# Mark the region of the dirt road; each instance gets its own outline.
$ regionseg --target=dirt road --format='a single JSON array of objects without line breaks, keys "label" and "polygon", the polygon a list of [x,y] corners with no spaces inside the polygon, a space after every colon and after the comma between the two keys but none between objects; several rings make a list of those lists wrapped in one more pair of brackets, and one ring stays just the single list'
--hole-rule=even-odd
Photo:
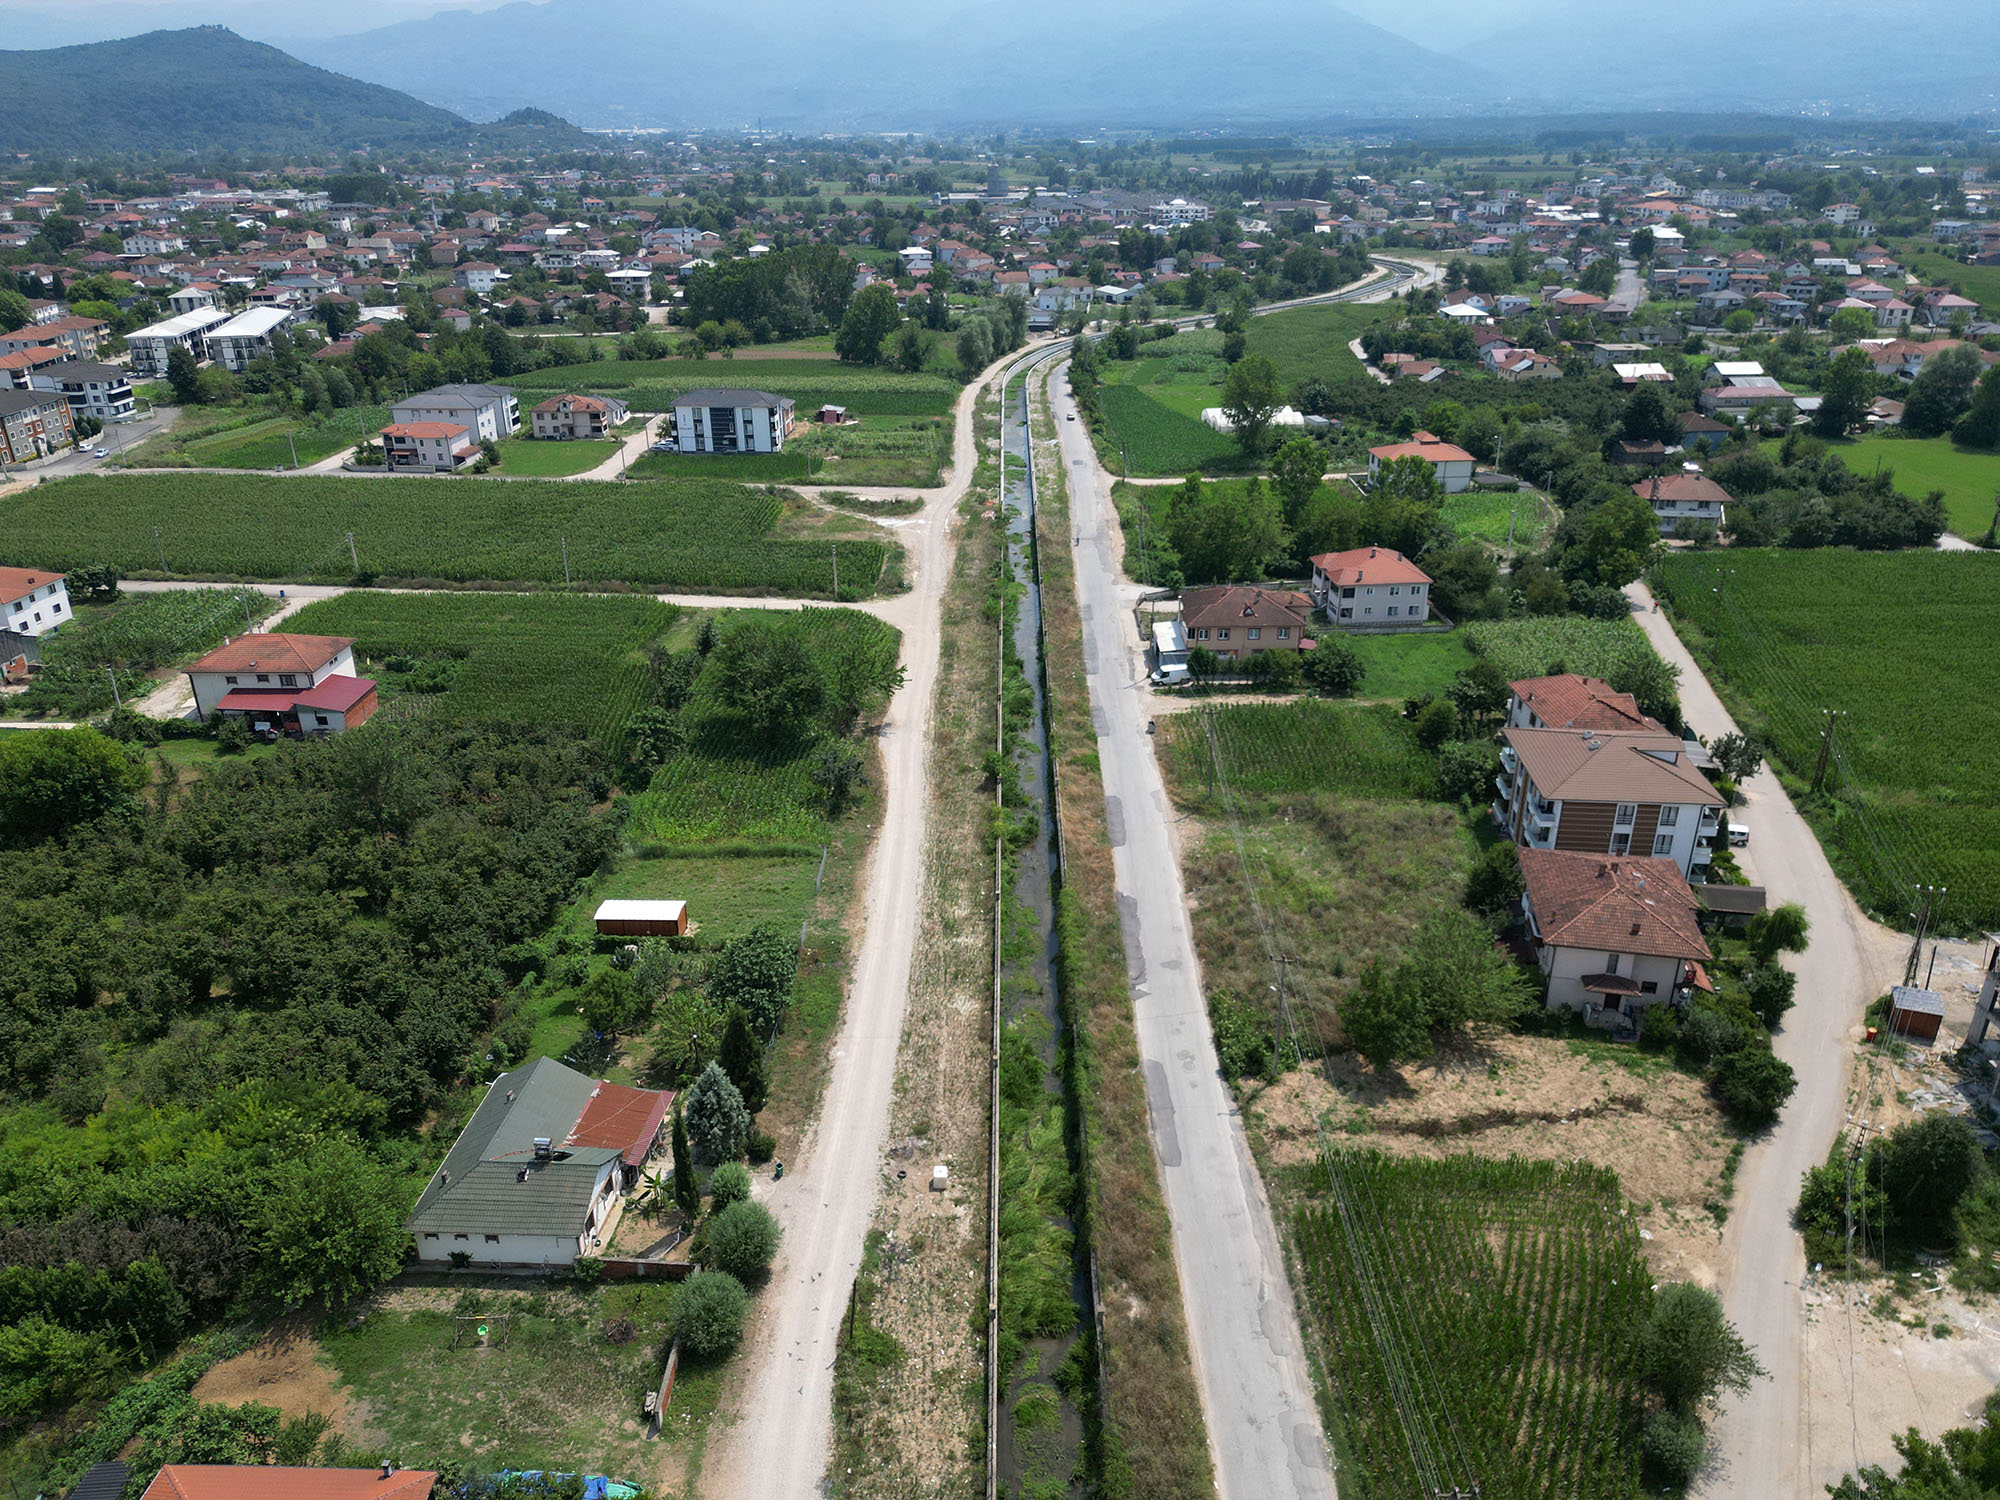
[{"label": "dirt road", "polygon": [[861,938],[820,1114],[781,1183],[760,1183],[760,1197],[784,1226],[780,1253],[760,1302],[735,1423],[716,1430],[703,1468],[702,1492],[735,1500],[802,1500],[819,1493],[830,1450],[833,1372],[840,1327],[877,1195],[922,893],[930,710],[938,667],[938,626],[957,508],[975,468],[972,415],[983,381],[965,390],[957,404],[953,473],[945,488],[928,492],[920,520],[902,530],[915,586],[876,611],[903,631],[904,684],[891,701],[884,730],[884,816],[866,877],[867,926]]},{"label": "dirt road", "polygon": [[[1747,804],[1730,815],[1751,829],[1751,844],[1738,855],[1751,879],[1766,886],[1771,901],[1804,904],[1811,921],[1810,947],[1790,964],[1799,975],[1798,1004],[1774,1039],[1774,1049],[1798,1074],[1798,1088],[1776,1127],[1749,1147],[1742,1161],[1724,1237],[1719,1285],[1729,1315],[1771,1375],[1727,1403],[1716,1426],[1719,1463],[1697,1493],[1734,1500],[1810,1500],[1846,1472],[1854,1452],[1814,1453],[1806,1437],[1803,1356],[1807,1307],[1803,1245],[1789,1222],[1803,1173],[1822,1159],[1843,1122],[1851,1048],[1865,1005],[1899,978],[1907,940],[1867,919],[1835,876],[1811,829],[1767,766],[1742,786]],[[1626,589],[1657,652],[1681,669],[1681,702],[1689,725],[1709,739],[1737,728],[1642,583]],[[1821,1399],[1843,1399],[1838,1391],[1820,1393]]]},{"label": "dirt road", "polygon": [[1155,1150],[1174,1233],[1174,1250],[1221,1500],[1333,1497],[1334,1488],[1284,1260],[1268,1201],[1215,1053],[1162,781],[1146,731],[1151,709],[1145,662],[1129,602],[1136,590],[1121,578],[1109,484],[1060,377],[1050,390],[1077,534],[1076,585],[1084,632],[1084,664],[1096,725],[1133,1004]]}]

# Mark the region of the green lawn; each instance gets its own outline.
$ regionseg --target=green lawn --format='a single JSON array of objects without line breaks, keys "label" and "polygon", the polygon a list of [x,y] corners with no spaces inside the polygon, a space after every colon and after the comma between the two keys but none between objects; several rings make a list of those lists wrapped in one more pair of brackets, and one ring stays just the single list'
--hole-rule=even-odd
[{"label": "green lawn", "polygon": [[[723,1364],[683,1359],[659,1446],[647,1443],[641,1403],[657,1382],[677,1286],[648,1282],[577,1291],[466,1290],[459,1294],[460,1311],[510,1314],[507,1342],[490,1347],[452,1346],[455,1318],[448,1310],[400,1312],[379,1309],[322,1337],[324,1355],[399,1461],[415,1467],[450,1456],[488,1466],[604,1473],[652,1487],[663,1446],[698,1452],[722,1381]],[[635,1328],[629,1341],[613,1344],[604,1331],[614,1318],[629,1318]]]},{"label": "green lawn", "polygon": [[1906,247],[1902,262],[1927,284],[1960,285],[1965,296],[1981,304],[1983,310],[2000,309],[2000,267],[1964,265],[1932,250],[1924,250],[1913,244]]},{"label": "green lawn", "polygon": [[1368,670],[1355,696],[1365,699],[1400,699],[1428,693],[1442,694],[1456,676],[1476,660],[1457,631],[1429,634],[1366,635],[1362,634],[1343,635],[1329,631],[1327,638],[1342,640],[1353,648]]},{"label": "green lawn", "polygon": [[391,419],[387,407],[346,408],[314,418],[281,417],[186,443],[183,449],[189,461],[198,466],[259,469],[293,465],[309,466],[372,436]]},{"label": "green lawn", "polygon": [[1944,491],[1949,530],[1961,536],[1976,540],[1994,521],[1996,498],[2000,498],[2000,454],[1983,453],[1957,447],[1948,437],[1917,439],[1876,434],[1834,445],[1834,450],[1857,474],[1872,474],[1878,466],[1895,472],[1897,489],[1919,499],[1933,490]]},{"label": "green lawn", "polygon": [[[1209,466],[1233,466],[1240,453],[1230,437],[1206,427],[1198,418],[1163,403],[1152,394],[1160,388],[1107,383],[1100,388],[1099,397],[1109,449],[1120,463],[1129,462],[1129,472],[1143,476],[1174,475]],[[1212,388],[1203,387],[1212,396]]]},{"label": "green lawn", "polygon": [[496,447],[500,455],[499,474],[521,477],[567,477],[593,469],[615,455],[619,445],[615,441],[599,440],[557,441],[515,437],[500,440]]},{"label": "green lawn", "polygon": [[1524,490],[1514,493],[1469,491],[1446,497],[1441,512],[1461,538],[1481,540],[1505,549],[1511,532],[1514,551],[1529,550],[1539,546],[1547,526],[1545,502],[1533,491]]}]

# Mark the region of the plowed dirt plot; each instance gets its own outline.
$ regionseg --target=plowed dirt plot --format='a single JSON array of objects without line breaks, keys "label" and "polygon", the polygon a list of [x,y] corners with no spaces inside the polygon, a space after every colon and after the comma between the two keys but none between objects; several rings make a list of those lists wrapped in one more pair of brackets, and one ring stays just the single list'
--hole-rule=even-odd
[{"label": "plowed dirt plot", "polygon": [[360,1436],[348,1426],[352,1405],[333,1368],[319,1358],[320,1349],[305,1320],[289,1319],[276,1326],[251,1350],[213,1366],[194,1387],[193,1395],[198,1401],[237,1405],[251,1400],[278,1409],[288,1420],[317,1412],[331,1419],[334,1428],[351,1439]]},{"label": "plowed dirt plot", "polygon": [[1734,1142],[1701,1083],[1654,1056],[1612,1044],[1492,1033],[1386,1076],[1377,1074],[1354,1054],[1335,1054],[1325,1070],[1297,1069],[1270,1088],[1242,1090],[1255,1140],[1273,1165],[1294,1165],[1318,1158],[1321,1123],[1336,1144],[1364,1146],[1392,1155],[1437,1158],[1460,1154],[1587,1162],[1613,1169],[1647,1239],[1644,1252],[1658,1271],[1707,1282],[1720,1228],[1708,1209]]}]

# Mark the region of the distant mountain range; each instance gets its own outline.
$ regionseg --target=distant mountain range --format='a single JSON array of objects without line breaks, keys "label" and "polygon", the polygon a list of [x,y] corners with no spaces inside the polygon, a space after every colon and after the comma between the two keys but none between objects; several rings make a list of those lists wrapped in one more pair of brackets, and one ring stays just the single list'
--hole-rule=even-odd
[{"label": "distant mountain range", "polygon": [[2000,8],[1990,0],[1771,0],[1747,9],[1734,0],[1686,0],[1667,11],[1587,0],[1519,0],[1505,8],[1456,0],[1353,0],[1391,24],[1376,25],[1331,0],[1252,0],[1163,6],[1134,0],[1031,1],[1000,7],[959,0],[914,7],[859,1],[832,11],[806,0],[765,0],[751,18],[702,0],[597,0],[585,10],[520,0],[478,13],[454,11],[353,35],[289,42],[301,56],[482,118],[534,100],[591,126],[927,129],[959,126],[1194,127],[1541,112],[1673,110],[1939,118],[2000,109],[2000,83],[1988,61],[2000,46]]},{"label": "distant mountain range", "polygon": [[0,51],[0,151],[44,153],[152,151],[331,152],[367,147],[389,149],[438,148],[471,144],[560,147],[588,145],[591,139],[563,120],[531,111],[494,125],[476,125],[452,112],[388,87],[334,74],[218,27],[202,27],[38,51]]}]

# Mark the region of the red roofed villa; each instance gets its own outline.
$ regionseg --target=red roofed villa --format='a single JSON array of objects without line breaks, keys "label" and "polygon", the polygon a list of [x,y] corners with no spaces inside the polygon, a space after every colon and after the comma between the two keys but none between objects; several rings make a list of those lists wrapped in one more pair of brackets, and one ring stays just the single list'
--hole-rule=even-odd
[{"label": "red roofed villa", "polygon": [[340,733],[364,723],[378,707],[376,682],[356,675],[352,638],[259,632],[239,636],[186,668],[199,718],[208,720],[220,715],[239,719],[258,732],[308,737]]},{"label": "red roofed villa", "polygon": [[1372,448],[1369,452],[1369,475],[1371,484],[1377,482],[1383,465],[1407,458],[1419,458],[1432,465],[1442,486],[1447,493],[1458,493],[1470,488],[1477,462],[1470,453],[1421,429],[1408,442]]},{"label": "red roofed villa", "polygon": [[1697,924],[1698,902],[1672,859],[1616,856],[1523,848],[1519,857],[1525,889],[1522,905],[1539,966],[1548,979],[1547,1005],[1580,1011],[1589,1025],[1611,1028],[1631,1028],[1649,1006],[1693,988],[1712,988],[1703,966],[1712,956]]},{"label": "red roofed villa", "polygon": [[1311,595],[1315,606],[1325,611],[1329,619],[1347,628],[1388,627],[1405,628],[1426,623],[1430,617],[1430,577],[1395,549],[1372,547],[1322,554],[1312,557]]},{"label": "red roofed villa", "polygon": [[380,430],[388,466],[395,469],[412,470],[424,469],[449,473],[479,456],[480,449],[466,426],[447,422],[410,422],[392,424]]}]

